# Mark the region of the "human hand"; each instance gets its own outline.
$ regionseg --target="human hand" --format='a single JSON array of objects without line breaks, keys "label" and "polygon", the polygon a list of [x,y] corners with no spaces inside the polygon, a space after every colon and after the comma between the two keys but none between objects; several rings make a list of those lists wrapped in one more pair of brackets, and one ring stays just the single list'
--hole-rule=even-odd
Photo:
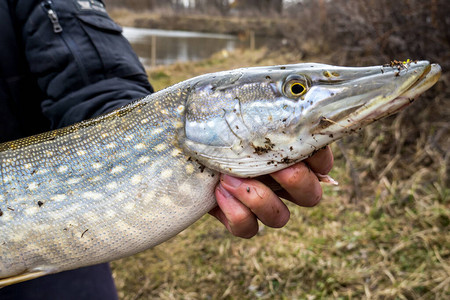
[{"label": "human hand", "polygon": [[290,167],[256,179],[244,179],[222,174],[218,185],[215,190],[215,194],[218,206],[211,210],[210,214],[216,217],[235,236],[246,238],[252,238],[258,231],[258,219],[267,226],[277,228],[282,227],[288,222],[290,215],[288,208],[279,197],[286,199],[300,206],[311,207],[318,204],[322,196],[322,188],[315,173],[326,174],[331,170],[333,163],[333,156],[330,148],[326,147],[307,159]]}]

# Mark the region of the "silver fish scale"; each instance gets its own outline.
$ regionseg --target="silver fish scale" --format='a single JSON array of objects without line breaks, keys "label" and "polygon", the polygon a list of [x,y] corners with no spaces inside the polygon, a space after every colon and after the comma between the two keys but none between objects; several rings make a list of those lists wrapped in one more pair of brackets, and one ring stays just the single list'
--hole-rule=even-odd
[{"label": "silver fish scale", "polygon": [[187,107],[188,112],[187,116],[189,121],[206,121],[223,113],[223,106],[227,107],[231,103],[237,101],[241,103],[249,102],[253,102],[257,99],[263,102],[270,102],[275,98],[274,91],[271,87],[271,83],[247,83],[239,87],[239,90],[234,90],[232,94],[225,89],[218,93],[213,89],[208,86],[203,90],[189,96]]},{"label": "silver fish scale", "polygon": [[[110,114],[99,120],[69,129],[43,142],[34,140],[11,142],[0,151],[1,176],[0,193],[0,278],[26,272],[38,271],[55,272],[118,258],[149,248],[180,232],[214,206],[213,187],[218,179],[213,171],[203,170],[199,164],[188,159],[177,146],[175,139],[184,115],[184,99],[182,89],[174,87]],[[200,190],[191,188],[199,185],[211,187]]]}]

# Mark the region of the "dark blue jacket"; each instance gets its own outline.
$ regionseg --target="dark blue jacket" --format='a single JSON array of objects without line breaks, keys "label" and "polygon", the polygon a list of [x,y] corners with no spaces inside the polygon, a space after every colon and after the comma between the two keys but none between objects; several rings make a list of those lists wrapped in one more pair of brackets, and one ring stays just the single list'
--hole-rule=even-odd
[{"label": "dark blue jacket", "polygon": [[103,113],[153,92],[143,67],[128,42],[121,34],[122,29],[109,18],[101,1],[96,0],[2,0],[0,4],[0,142],[71,124]]},{"label": "dark blue jacket", "polygon": [[[0,142],[6,141],[64,126],[104,113],[153,92],[143,67],[128,43],[121,33],[121,28],[110,19],[105,10],[102,2],[95,0],[0,0]],[[108,264],[104,264],[51,275],[0,289],[0,299],[115,299],[117,296]]]}]

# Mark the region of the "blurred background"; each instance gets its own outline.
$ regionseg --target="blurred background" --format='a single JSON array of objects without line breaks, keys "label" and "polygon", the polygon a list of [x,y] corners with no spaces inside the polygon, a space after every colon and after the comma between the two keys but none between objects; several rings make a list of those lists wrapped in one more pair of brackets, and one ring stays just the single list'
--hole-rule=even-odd
[{"label": "blurred background", "polygon": [[262,226],[257,236],[249,241],[231,236],[218,222],[207,216],[170,241],[139,254],[113,263],[113,272],[121,299],[324,299],[450,299],[450,236],[449,165],[450,133],[450,1],[446,0],[290,0],[229,1],[225,0],[105,0],[108,11],[115,21],[124,27],[124,33],[146,67],[150,81],[157,90],[200,74],[241,67],[306,62],[317,62],[351,66],[381,65],[396,60],[425,59],[441,65],[444,71],[439,82],[405,111],[376,123],[332,145],[335,156],[335,166],[331,174],[341,184],[336,187],[324,186],[324,195],[320,206],[308,209],[290,205],[291,220],[286,227],[276,230]]}]

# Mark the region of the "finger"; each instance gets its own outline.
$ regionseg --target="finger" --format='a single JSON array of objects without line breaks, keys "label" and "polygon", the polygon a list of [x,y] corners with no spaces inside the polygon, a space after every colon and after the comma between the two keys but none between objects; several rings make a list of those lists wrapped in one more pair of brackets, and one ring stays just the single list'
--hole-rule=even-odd
[{"label": "finger", "polygon": [[231,232],[231,229],[227,219],[225,215],[221,209],[218,205],[208,212],[210,213],[209,214],[213,216],[221,222],[227,229],[227,230]]},{"label": "finger", "polygon": [[233,235],[244,238],[252,238],[258,231],[258,225],[256,217],[251,211],[251,210],[238,200],[219,184],[215,191],[215,195],[219,210],[213,210],[212,214],[222,222],[225,226]]},{"label": "finger", "polygon": [[312,170],[316,173],[323,174],[323,175],[328,174],[331,169],[333,165],[334,159],[332,152],[329,146],[326,146],[326,147],[318,151],[312,156],[304,160],[305,163],[309,165]]},{"label": "finger", "polygon": [[272,190],[259,181],[252,179],[245,179],[237,178],[227,175],[221,175],[220,185],[241,202],[253,212],[261,222],[268,226],[278,228],[283,226],[288,222],[290,214],[288,209],[286,206]]},{"label": "finger", "polygon": [[322,189],[317,177],[313,171],[304,163],[301,162],[290,167],[271,174],[272,177],[282,186],[285,191],[280,193],[282,197],[295,203],[300,206],[311,207],[318,204],[322,196]]}]

